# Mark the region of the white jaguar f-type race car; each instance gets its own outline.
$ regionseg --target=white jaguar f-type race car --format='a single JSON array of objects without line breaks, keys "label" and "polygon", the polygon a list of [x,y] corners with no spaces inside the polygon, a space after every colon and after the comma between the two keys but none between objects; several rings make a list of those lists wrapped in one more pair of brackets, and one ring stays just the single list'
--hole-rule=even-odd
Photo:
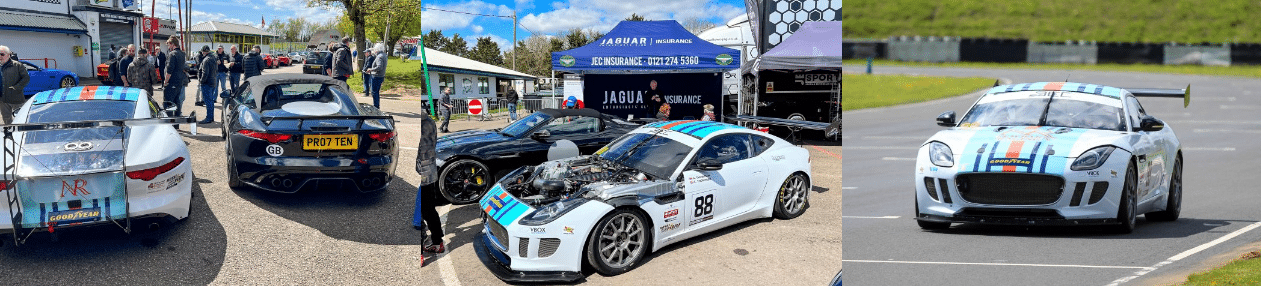
[{"label": "white jaguar f-type race car", "polygon": [[790,219],[801,215],[808,206],[811,175],[808,151],[775,137],[739,126],[709,121],[667,121],[645,125],[617,139],[592,155],[549,161],[537,166],[522,167],[503,177],[479,202],[484,214],[484,231],[475,240],[475,249],[480,259],[499,278],[506,281],[572,281],[582,278],[582,265],[590,265],[601,274],[614,275],[631,270],[651,252],[673,243],[747,220],[765,217]]},{"label": "white jaguar f-type race car", "polygon": [[179,133],[170,124],[191,123],[193,116],[168,118],[152,103],[144,90],[124,87],[86,86],[50,90],[33,95],[15,114],[13,124],[0,126],[3,137],[3,179],[0,183],[0,196],[6,200],[0,204],[0,213],[8,216],[0,220],[0,234],[11,235],[15,244],[20,245],[34,232],[45,231],[52,233],[59,229],[98,224],[115,224],[130,232],[132,219],[155,218],[155,223],[185,219],[189,213],[193,176],[189,152]]},{"label": "white jaguar f-type race car", "polygon": [[1137,215],[1144,214],[1150,221],[1171,221],[1179,218],[1182,195],[1182,147],[1170,126],[1146,113],[1136,97],[1183,97],[1185,105],[1189,103],[1191,89],[1126,89],[1090,84],[1063,82],[1037,82],[993,87],[974,103],[970,110],[957,120],[953,111],[945,112],[936,119],[939,126],[951,127],[932,136],[919,149],[914,174],[916,217],[919,226],[926,229],[946,229],[953,223],[970,223],[1024,225],[1116,225],[1119,232],[1128,233],[1133,230]]}]

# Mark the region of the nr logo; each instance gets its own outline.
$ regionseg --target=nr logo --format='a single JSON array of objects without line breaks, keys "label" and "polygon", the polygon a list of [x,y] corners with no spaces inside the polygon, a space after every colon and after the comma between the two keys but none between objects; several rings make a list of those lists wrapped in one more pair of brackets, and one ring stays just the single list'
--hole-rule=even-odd
[{"label": "nr logo", "polygon": [[728,65],[732,64],[734,60],[732,56],[728,54],[719,54],[715,59],[717,64],[722,65]]},{"label": "nr logo", "polygon": [[68,190],[72,196],[88,195],[92,194],[86,190],[86,181],[82,179],[76,179],[72,182],[63,181],[60,197],[64,198]]}]

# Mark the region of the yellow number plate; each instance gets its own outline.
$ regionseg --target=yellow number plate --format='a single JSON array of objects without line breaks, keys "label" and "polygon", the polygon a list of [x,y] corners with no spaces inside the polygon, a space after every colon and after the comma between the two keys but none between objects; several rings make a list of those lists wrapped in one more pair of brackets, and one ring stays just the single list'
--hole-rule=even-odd
[{"label": "yellow number plate", "polygon": [[359,135],[349,134],[343,135],[304,135],[303,140],[303,150],[358,150],[357,140]]}]

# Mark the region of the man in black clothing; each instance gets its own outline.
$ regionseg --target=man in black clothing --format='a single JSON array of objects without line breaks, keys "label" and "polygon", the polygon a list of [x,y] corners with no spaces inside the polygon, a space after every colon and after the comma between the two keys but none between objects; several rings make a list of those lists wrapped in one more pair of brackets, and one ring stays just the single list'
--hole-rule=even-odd
[{"label": "man in black clothing", "polygon": [[354,74],[353,63],[353,58],[351,55],[349,45],[350,37],[343,37],[338,49],[334,54],[332,65],[332,77],[341,81],[345,82],[348,78]]},{"label": "man in black clothing", "polygon": [[436,211],[436,203],[438,198],[436,181],[438,175],[436,163],[436,143],[437,139],[435,123],[426,111],[422,111],[421,135],[417,153],[416,170],[420,176],[417,200],[412,223],[414,228],[422,231],[422,238],[426,236],[424,232],[427,228],[430,234],[431,244],[425,245],[423,251],[427,252],[440,253],[445,251],[441,221]]},{"label": "man in black clothing", "polygon": [[217,86],[218,62],[219,58],[213,54],[209,46],[203,46],[201,52],[203,59],[200,65],[198,77],[199,77],[202,100],[207,110],[205,118],[197,124],[208,124],[213,122],[214,103],[217,98]]},{"label": "man in black clothing", "polygon": [[252,77],[260,75],[265,66],[264,60],[260,54],[261,49],[256,46],[244,57],[242,68],[246,80]]},{"label": "man in black clothing", "polygon": [[[184,100],[184,96],[185,88],[188,82],[188,77],[186,59],[185,53],[180,48],[179,40],[175,37],[170,37],[167,42],[168,48],[172,51],[168,60],[174,63],[167,66],[164,70],[165,74],[164,78],[163,101],[169,102],[175,106],[175,116],[182,116],[182,104]],[[166,108],[165,102],[163,107]]]},{"label": "man in black clothing", "polygon": [[237,44],[231,47],[231,52],[228,63],[230,86],[233,91],[237,90],[243,73],[242,64],[243,66],[244,54],[239,53]]},{"label": "man in black clothing", "polygon": [[654,97],[660,98],[664,98],[664,96],[657,88],[657,82],[654,80],[650,80],[650,90],[643,94],[643,101],[646,105],[646,111],[642,117],[645,118],[656,118],[658,112],[661,105],[661,101],[653,100]]},{"label": "man in black clothing", "polygon": [[121,80],[121,86],[131,86],[127,80],[126,71],[131,64],[134,59],[135,54],[136,50],[134,45],[129,45],[125,48],[126,54],[119,63],[119,70],[120,74],[119,77]]}]

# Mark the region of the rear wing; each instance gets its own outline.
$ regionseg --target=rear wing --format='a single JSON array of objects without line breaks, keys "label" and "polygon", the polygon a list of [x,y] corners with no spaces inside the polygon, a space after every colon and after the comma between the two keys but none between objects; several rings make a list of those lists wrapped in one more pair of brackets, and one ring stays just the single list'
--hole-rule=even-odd
[{"label": "rear wing", "polygon": [[265,125],[270,126],[273,121],[280,120],[297,120],[299,128],[301,128],[306,120],[357,120],[356,129],[361,129],[365,120],[388,120],[393,127],[395,121],[392,116],[384,115],[325,115],[323,116],[264,116],[260,119]]},{"label": "rear wing", "polygon": [[12,132],[38,131],[51,130],[78,129],[105,127],[126,127],[167,124],[191,124],[190,132],[196,134],[196,124],[195,113],[191,113],[190,116],[180,117],[172,117],[141,119],[105,120],[93,120],[66,122],[21,124],[0,125],[0,130],[7,135]]},{"label": "rear wing", "polygon": [[1127,88],[1126,90],[1137,97],[1157,97],[1180,98],[1184,98],[1184,108],[1189,105],[1191,90],[1190,84],[1184,89],[1168,89],[1146,88]]}]

